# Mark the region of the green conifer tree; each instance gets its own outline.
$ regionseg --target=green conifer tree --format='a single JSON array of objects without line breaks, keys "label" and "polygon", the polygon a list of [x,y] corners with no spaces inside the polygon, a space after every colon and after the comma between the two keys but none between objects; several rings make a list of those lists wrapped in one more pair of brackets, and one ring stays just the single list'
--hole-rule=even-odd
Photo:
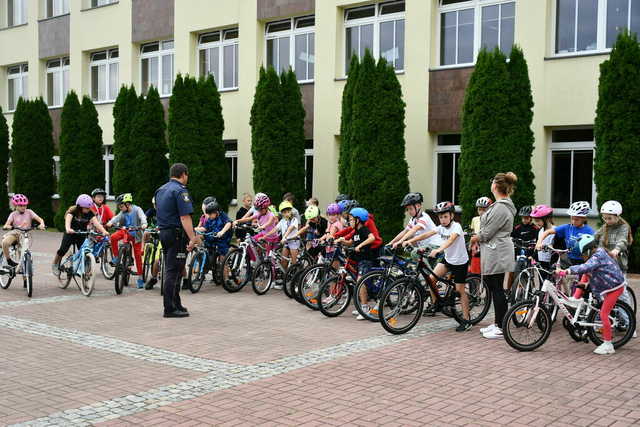
[{"label": "green conifer tree", "polygon": [[351,190],[348,180],[350,173],[351,158],[350,133],[352,119],[353,105],[354,99],[353,94],[358,75],[360,63],[358,56],[354,54],[351,59],[347,80],[343,91],[342,102],[341,125],[340,147],[339,156],[339,180],[338,185],[340,193],[349,194]]},{"label": "green conifer tree", "polygon": [[[301,93],[296,74],[291,69],[281,75],[281,81],[283,110],[285,115],[283,119],[285,136],[282,141],[282,156],[286,161],[283,168],[281,182],[283,186],[278,197],[287,192],[292,192],[295,196],[297,201],[302,201],[305,197],[305,141],[304,128],[305,110],[303,105]],[[297,207],[302,208],[302,203]]]},{"label": "green conifer tree", "polygon": [[114,193],[119,194],[127,192],[131,192],[131,188],[135,181],[135,176],[138,172],[135,163],[135,158],[137,153],[136,142],[130,139],[131,123],[135,116],[139,100],[134,87],[132,84],[129,88],[123,86],[120,91],[113,108],[114,126],[114,141],[113,145],[114,163],[113,175],[112,180]]},{"label": "green conifer tree", "polygon": [[7,218],[9,211],[8,189],[7,187],[8,177],[9,155],[9,130],[1,106],[0,109],[0,218]]}]

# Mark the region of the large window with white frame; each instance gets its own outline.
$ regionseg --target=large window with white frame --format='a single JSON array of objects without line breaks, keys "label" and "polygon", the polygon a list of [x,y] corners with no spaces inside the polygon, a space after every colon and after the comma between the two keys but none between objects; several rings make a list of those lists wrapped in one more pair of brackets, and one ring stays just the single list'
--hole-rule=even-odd
[{"label": "large window with white frame", "polygon": [[588,201],[595,207],[595,186],[593,182],[594,137],[592,128],[580,129],[556,129],[551,131],[551,141],[548,156],[550,188],[550,200],[554,208],[568,208],[571,203],[577,201]]},{"label": "large window with white frame", "polygon": [[198,48],[199,52],[199,64],[200,76],[213,75],[217,88],[223,90],[238,89],[239,40],[239,33],[238,28],[233,28],[200,35]]},{"label": "large window with white frame", "polygon": [[70,13],[69,12],[69,0],[44,0],[44,6],[45,18],[48,18],[66,14]]},{"label": "large window with white frame", "polygon": [[461,134],[443,134],[437,136],[437,144],[435,150],[434,163],[434,169],[436,172],[436,187],[434,193],[436,197],[435,203],[442,201],[451,201],[458,206],[459,202],[460,176],[459,178],[458,168],[461,150],[460,148],[461,138]]},{"label": "large window with white frame", "polygon": [[66,96],[69,91],[69,66],[70,62],[68,57],[67,57],[50,60],[47,64],[47,103],[49,107],[59,107],[63,105]]},{"label": "large window with white frame", "polygon": [[225,148],[225,156],[229,170],[231,174],[232,186],[232,198],[237,200],[237,187],[238,165],[238,145],[237,140],[224,140]]},{"label": "large window with white frame", "polygon": [[497,46],[505,55],[509,54],[514,43],[515,25],[515,1],[495,0],[440,0],[439,62],[440,66],[447,66],[467,64],[473,64],[480,49],[494,50]]},{"label": "large window with white frame", "polygon": [[6,0],[7,8],[7,26],[10,27],[25,24],[27,23],[27,0]]},{"label": "large window with white frame", "polygon": [[118,49],[112,49],[103,51],[97,52],[91,54],[90,68],[91,74],[91,96],[93,101],[98,102],[111,101],[116,99],[119,87],[119,53]]},{"label": "large window with white frame", "polygon": [[172,92],[174,80],[174,40],[165,40],[146,44],[141,46],[141,54],[140,58],[141,64],[141,93],[146,94],[151,86],[155,86],[161,96],[169,96]]},{"label": "large window with white frame", "polygon": [[266,24],[266,51],[267,65],[272,67],[279,73],[285,72],[291,67],[295,73],[299,82],[313,81],[315,68],[315,16],[304,16],[270,23]]},{"label": "large window with white frame", "polygon": [[90,4],[92,8],[103,6],[113,3],[117,2],[119,0],[91,0]]},{"label": "large window with white frame", "polygon": [[634,33],[640,33],[640,2],[636,0],[555,0],[555,54],[560,55],[605,51],[611,48],[615,42],[619,33],[626,29]]},{"label": "large window with white frame", "polygon": [[8,111],[14,111],[20,97],[26,98],[28,94],[28,64],[24,64],[14,66],[7,68],[8,82]]},{"label": "large window with white frame", "polygon": [[370,50],[374,58],[384,57],[398,72],[404,70],[405,50],[405,2],[404,0],[386,2],[348,9],[344,11],[345,27],[345,73],[348,73],[352,55],[364,57],[366,50]]}]

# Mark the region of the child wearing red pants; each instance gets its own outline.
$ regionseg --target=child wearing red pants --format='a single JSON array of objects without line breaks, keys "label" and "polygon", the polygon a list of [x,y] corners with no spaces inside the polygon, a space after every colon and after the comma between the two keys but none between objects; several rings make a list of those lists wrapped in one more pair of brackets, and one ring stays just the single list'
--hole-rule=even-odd
[{"label": "child wearing red pants", "polygon": [[[625,278],[616,260],[611,257],[604,248],[598,248],[594,236],[586,234],[581,236],[577,244],[586,263],[572,266],[565,272],[572,274],[589,275],[589,285],[593,293],[602,297],[603,301],[600,311],[600,316],[603,326],[603,336],[604,342],[594,350],[594,353],[603,355],[616,353],[611,342],[612,332],[609,315],[617,300],[624,291],[626,284]],[[582,288],[577,288],[571,300],[575,303],[582,295]],[[581,282],[585,283],[584,276]]]}]

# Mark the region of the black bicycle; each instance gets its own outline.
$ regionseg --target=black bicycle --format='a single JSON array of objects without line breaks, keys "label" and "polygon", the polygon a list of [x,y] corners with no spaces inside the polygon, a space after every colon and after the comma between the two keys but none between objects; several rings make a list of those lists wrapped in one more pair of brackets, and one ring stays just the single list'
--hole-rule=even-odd
[{"label": "black bicycle", "polygon": [[134,263],[133,258],[133,245],[135,241],[135,238],[131,236],[130,232],[140,231],[140,227],[119,227],[118,230],[125,230],[124,236],[121,242],[119,242],[119,256],[118,261],[115,265],[114,285],[116,294],[122,294],[124,286],[129,286],[129,282],[131,274],[131,269]]}]

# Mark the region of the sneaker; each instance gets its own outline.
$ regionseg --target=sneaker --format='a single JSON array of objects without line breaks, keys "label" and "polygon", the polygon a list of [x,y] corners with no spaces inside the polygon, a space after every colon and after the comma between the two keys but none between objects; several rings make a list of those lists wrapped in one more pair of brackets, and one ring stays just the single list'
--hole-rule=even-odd
[{"label": "sneaker", "polygon": [[503,337],[503,333],[501,328],[496,327],[491,331],[487,332],[483,334],[483,337],[489,339],[502,339]]},{"label": "sneaker", "polygon": [[437,304],[431,303],[433,304],[429,304],[423,311],[423,316],[435,316],[439,308],[438,304]]},{"label": "sneaker", "polygon": [[356,310],[353,310],[351,314],[354,316],[358,316],[359,314],[360,313]]},{"label": "sneaker", "polygon": [[463,332],[467,331],[473,327],[473,326],[470,322],[466,321],[462,321],[464,322],[460,324],[459,325],[455,330],[457,332]]},{"label": "sneaker", "polygon": [[488,326],[480,329],[480,333],[483,334],[487,333],[494,330],[497,327],[496,324],[492,324]]},{"label": "sneaker", "polygon": [[59,264],[52,264],[51,269],[52,267],[52,272],[54,276],[59,277],[61,273],[60,271]]},{"label": "sneaker", "polygon": [[138,280],[137,278],[137,288],[139,289],[143,289],[145,287],[145,283],[144,283],[143,279],[139,278]]},{"label": "sneaker", "polygon": [[281,290],[283,287],[282,283],[278,282],[277,282],[273,284],[272,288],[276,290]]},{"label": "sneaker", "polygon": [[634,331],[634,333],[632,337],[635,338],[637,338],[637,331]]},{"label": "sneaker", "polygon": [[157,278],[153,277],[151,277],[147,282],[145,285],[145,289],[148,290],[154,289],[153,288],[156,283],[157,285]]},{"label": "sneaker", "polygon": [[603,355],[614,354],[615,350],[611,342],[604,341],[601,345],[597,347],[594,351],[595,354]]},{"label": "sneaker", "polygon": [[[364,305],[360,308],[362,308],[362,311],[368,313],[370,310],[368,306],[366,305]],[[356,320],[363,320],[367,319],[361,314],[358,314],[357,318],[356,316]]]}]

